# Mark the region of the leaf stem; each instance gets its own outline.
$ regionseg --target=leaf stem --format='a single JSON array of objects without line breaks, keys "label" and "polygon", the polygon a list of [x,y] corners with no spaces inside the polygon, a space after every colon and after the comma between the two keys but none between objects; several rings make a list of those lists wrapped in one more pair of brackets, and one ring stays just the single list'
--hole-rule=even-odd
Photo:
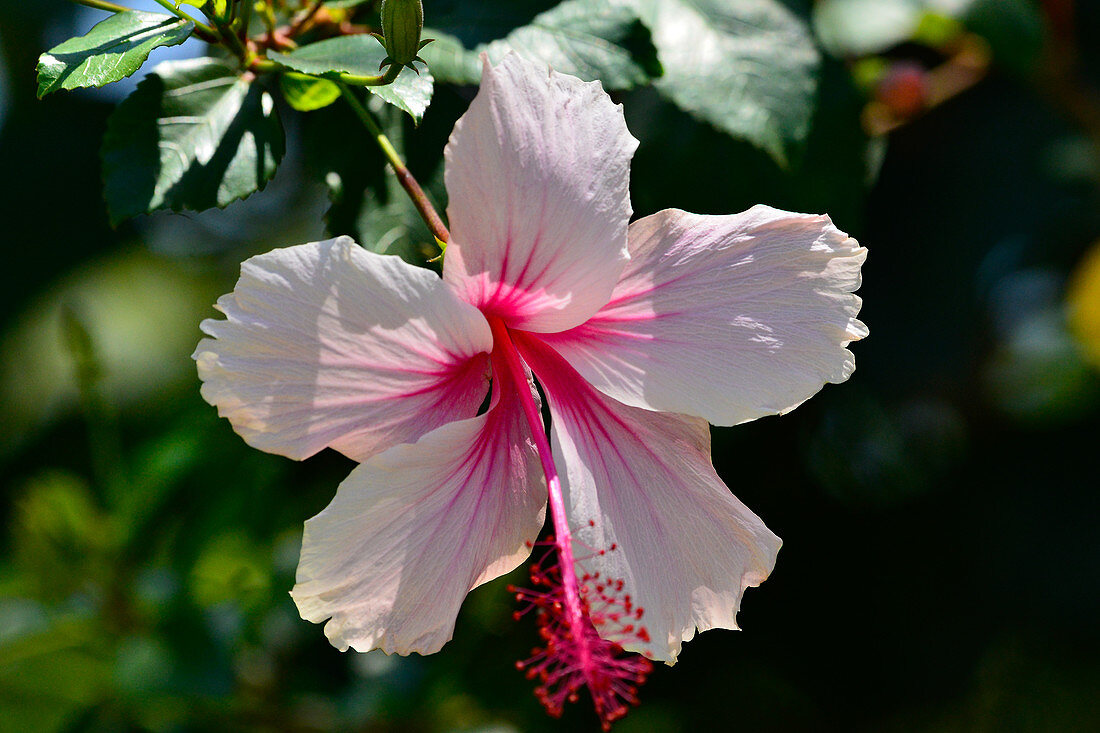
[{"label": "leaf stem", "polygon": [[[354,75],[346,72],[328,72],[320,74],[308,74],[308,76],[339,82],[351,86],[382,86],[392,83],[400,72],[400,68],[393,64],[383,75],[366,77]],[[276,72],[285,68],[276,61],[261,57],[256,57],[249,60],[249,68],[253,71],[260,73],[267,72]]]},{"label": "leaf stem", "polygon": [[340,90],[345,99],[370,133],[393,169],[399,182],[406,191],[424,222],[442,246],[449,242],[449,232],[419,184],[407,168],[401,158],[368,109],[345,84],[340,84]]},{"label": "leaf stem", "polygon": [[230,24],[218,23],[217,28],[221,36],[225,41],[230,50],[241,59],[247,63],[250,59],[251,54]]},{"label": "leaf stem", "polygon": [[199,21],[192,17],[168,0],[154,0],[160,5],[178,17],[193,23],[196,27],[197,35],[205,35],[210,37],[203,39],[210,41],[218,36],[213,27]]},{"label": "leaf stem", "polygon": [[102,0],[69,0],[77,4],[113,13],[126,12],[133,9]]},{"label": "leaf stem", "polygon": [[391,64],[386,70],[384,74],[373,76],[359,76],[343,72],[338,73],[338,79],[348,85],[357,86],[383,86],[391,83],[397,78],[401,71],[402,67],[397,64]]}]

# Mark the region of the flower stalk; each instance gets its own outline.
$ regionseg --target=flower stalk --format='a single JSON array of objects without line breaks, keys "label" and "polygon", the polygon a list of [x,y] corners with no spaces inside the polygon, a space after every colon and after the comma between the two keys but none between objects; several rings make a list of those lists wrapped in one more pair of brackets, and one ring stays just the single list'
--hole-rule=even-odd
[{"label": "flower stalk", "polygon": [[[340,89],[343,96],[364,125],[388,161],[401,185],[409,196],[421,217],[442,248],[450,239],[449,231],[438,214],[420,185],[405,165],[399,154],[367,108],[346,85],[341,84]],[[399,74],[401,67],[394,65],[387,72],[388,76],[395,68]]]}]

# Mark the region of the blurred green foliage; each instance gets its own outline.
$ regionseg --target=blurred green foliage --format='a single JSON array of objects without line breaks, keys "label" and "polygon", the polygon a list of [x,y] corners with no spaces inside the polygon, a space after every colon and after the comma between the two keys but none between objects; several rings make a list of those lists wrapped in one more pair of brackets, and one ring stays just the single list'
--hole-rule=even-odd
[{"label": "blurred green foliage", "polygon": [[[786,540],[774,577],[744,598],[740,633],[710,632],[688,646],[675,669],[658,669],[618,731],[1090,731],[1100,729],[1100,555],[1097,441],[1100,436],[1096,242],[1100,234],[1100,136],[1087,114],[1100,92],[1100,5],[1066,0],[906,0],[869,6],[855,0],[790,1],[781,10],[818,49],[798,67],[813,69],[807,106],[783,110],[801,120],[789,128],[723,126],[657,85],[615,92],[641,145],[633,166],[631,198],[639,216],[667,207],[725,214],[759,202],[799,211],[825,211],[871,249],[862,291],[871,338],[854,346],[860,371],[788,416],[715,431],[714,464],[733,490]],[[101,14],[56,0],[34,4],[0,0],[0,204],[8,262],[0,274],[0,731],[535,731],[596,729],[582,705],[550,721],[512,665],[533,644],[533,627],[512,622],[505,578],[470,595],[451,643],[431,658],[338,653],[289,599],[303,522],[326,504],[351,464],[329,453],[299,464],[252,450],[201,400],[190,356],[214,298],[232,286],[240,260],[260,250],[350,232],[367,247],[424,259],[431,239],[344,104],[298,116],[284,108],[288,155],[266,190],[222,211],[144,216],[113,229],[108,225],[97,150],[114,100],[94,90],[36,99],[35,64],[42,51],[88,30]],[[908,117],[892,118],[888,137],[866,129],[867,114],[896,65],[951,72],[961,44],[987,48],[991,60],[977,81]],[[375,109],[442,211],[440,151],[475,89],[441,82],[421,124]],[[470,49],[507,37],[556,4],[426,1],[426,21]],[[658,32],[651,39],[668,79],[691,68],[668,57]],[[801,134],[805,136],[783,168],[770,156]],[[703,18],[721,4],[676,2]]]}]

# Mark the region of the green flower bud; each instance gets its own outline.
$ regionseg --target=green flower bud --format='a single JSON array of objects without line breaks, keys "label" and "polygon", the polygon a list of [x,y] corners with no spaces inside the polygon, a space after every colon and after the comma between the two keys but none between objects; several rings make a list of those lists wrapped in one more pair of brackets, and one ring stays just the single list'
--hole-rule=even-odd
[{"label": "green flower bud", "polygon": [[410,65],[417,58],[417,54],[422,45],[420,39],[423,27],[423,9],[421,0],[383,0],[381,8],[381,24],[383,35],[383,44],[388,55],[388,60],[400,66]]}]

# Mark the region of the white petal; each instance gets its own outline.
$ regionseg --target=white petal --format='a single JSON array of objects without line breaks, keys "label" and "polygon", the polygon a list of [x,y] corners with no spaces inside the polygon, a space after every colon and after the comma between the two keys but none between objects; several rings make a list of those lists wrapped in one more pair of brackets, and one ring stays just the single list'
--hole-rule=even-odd
[{"label": "white petal", "polygon": [[324,631],[336,648],[363,651],[378,648],[390,653],[433,653],[451,638],[458,610],[467,591],[515,568],[527,557],[543,523],[546,500],[545,482],[512,384],[501,384],[501,400],[484,415],[444,426],[424,436],[417,444],[393,447],[362,464],[341,484],[331,505],[307,522],[293,597],[303,618],[317,623],[329,619]]},{"label": "white petal", "polygon": [[605,550],[584,561],[584,569],[608,580],[623,580],[623,592],[645,610],[639,623],[647,629],[651,643],[629,642],[623,646],[670,663],[674,662],[684,641],[692,639],[697,629],[736,628],[736,615],[744,588],[760,584],[772,570],[781,541],[723,484],[711,465],[709,427],[700,419],[624,406],[591,387],[555,353],[529,336],[519,338],[520,349],[546,391],[551,410],[552,442],[579,555]]},{"label": "white petal", "polygon": [[201,329],[212,338],[202,339],[195,353],[204,396],[250,445],[301,460],[329,445],[358,461],[392,445],[408,442],[449,421],[473,417],[488,391],[488,355],[493,340],[488,324],[480,312],[458,299],[435,273],[408,265],[396,257],[368,253],[347,237],[276,250],[245,261],[235,290],[217,301],[227,320],[205,320]]},{"label": "white petal", "polygon": [[793,409],[818,391],[826,382],[841,383],[855,370],[854,358],[846,345],[867,335],[866,327],[856,319],[862,300],[851,293],[858,288],[866,250],[833,226],[828,217],[783,212],[761,205],[739,215],[705,216],[670,209],[632,223],[630,230],[631,259],[608,305],[586,324],[565,333],[548,335],[546,340],[591,382],[608,395],[633,406],[700,416],[715,424],[730,425]]},{"label": "white petal", "polygon": [[559,331],[582,323],[606,303],[627,258],[626,231],[631,212],[628,188],[629,162],[638,143],[627,131],[621,106],[613,104],[598,82],[585,83],[525,60],[513,53],[494,68],[483,56],[485,67],[478,95],[456,125],[445,151],[445,175],[452,240],[447,249],[444,277],[466,300],[490,315],[501,316],[510,327],[536,331]]}]

